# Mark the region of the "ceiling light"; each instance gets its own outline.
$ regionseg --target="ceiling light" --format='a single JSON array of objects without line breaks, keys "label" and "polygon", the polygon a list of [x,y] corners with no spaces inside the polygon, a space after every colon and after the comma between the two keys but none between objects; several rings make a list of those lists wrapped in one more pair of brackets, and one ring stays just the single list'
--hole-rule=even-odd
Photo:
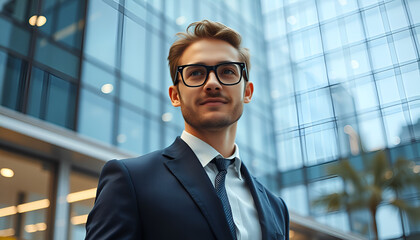
[{"label": "ceiling light", "polygon": [[14,176],[14,171],[11,169],[7,168],[3,168],[0,170],[0,174],[4,177],[10,178]]},{"label": "ceiling light", "polygon": [[114,87],[113,86],[112,84],[105,84],[101,87],[101,91],[105,94],[108,94],[112,92]]},{"label": "ceiling light", "polygon": [[95,198],[96,194],[97,188],[94,188],[90,189],[77,192],[74,192],[67,195],[67,201],[70,203],[77,202],[75,201],[80,201],[88,199]]}]

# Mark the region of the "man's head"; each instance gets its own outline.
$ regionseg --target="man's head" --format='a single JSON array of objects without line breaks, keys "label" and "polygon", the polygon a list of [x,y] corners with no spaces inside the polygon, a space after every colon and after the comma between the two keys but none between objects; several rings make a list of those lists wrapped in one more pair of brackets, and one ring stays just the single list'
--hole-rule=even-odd
[{"label": "man's head", "polygon": [[186,48],[192,44],[200,40],[205,39],[215,39],[224,41],[228,43],[234,47],[238,52],[240,56],[240,61],[245,63],[248,73],[251,67],[250,62],[250,55],[248,49],[241,47],[241,37],[239,33],[232,29],[220,23],[204,20],[199,22],[195,22],[189,25],[185,33],[183,32],[177,33],[178,39],[172,45],[169,51],[168,59],[170,70],[171,77],[174,84],[176,83],[175,77],[177,70],[177,66],[180,66],[179,61]]},{"label": "man's head", "polygon": [[235,126],[243,111],[243,104],[251,101],[253,90],[253,83],[245,80],[247,75],[246,68],[249,64],[249,55],[247,50],[240,47],[240,35],[222,24],[208,21],[203,21],[189,25],[188,30],[195,25],[194,33],[179,33],[180,39],[172,45],[168,58],[174,85],[169,88],[169,93],[173,107],[180,107],[185,121],[186,130],[194,131],[223,129],[230,126]]}]

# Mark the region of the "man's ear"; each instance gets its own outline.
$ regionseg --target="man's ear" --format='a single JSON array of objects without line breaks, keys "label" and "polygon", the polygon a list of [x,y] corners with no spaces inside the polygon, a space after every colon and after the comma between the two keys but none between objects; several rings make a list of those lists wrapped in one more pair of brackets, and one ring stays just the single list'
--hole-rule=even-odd
[{"label": "man's ear", "polygon": [[246,82],[245,90],[244,95],[244,103],[249,103],[251,101],[254,89],[253,83],[251,82]]},{"label": "man's ear", "polygon": [[173,85],[169,87],[169,96],[171,100],[172,105],[175,107],[179,107],[180,105],[180,97],[178,89],[176,86]]}]

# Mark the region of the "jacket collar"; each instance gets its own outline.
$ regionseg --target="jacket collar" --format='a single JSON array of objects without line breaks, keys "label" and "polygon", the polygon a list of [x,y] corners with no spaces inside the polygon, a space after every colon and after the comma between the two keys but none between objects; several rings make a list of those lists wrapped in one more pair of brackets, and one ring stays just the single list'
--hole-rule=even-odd
[{"label": "jacket collar", "polygon": [[163,154],[166,158],[163,162],[171,172],[180,182],[200,209],[209,224],[215,235],[216,239],[232,239],[228,224],[224,214],[222,205],[216,194],[213,186],[204,169],[193,152],[184,141],[183,141],[178,137],[173,144],[164,150]]}]

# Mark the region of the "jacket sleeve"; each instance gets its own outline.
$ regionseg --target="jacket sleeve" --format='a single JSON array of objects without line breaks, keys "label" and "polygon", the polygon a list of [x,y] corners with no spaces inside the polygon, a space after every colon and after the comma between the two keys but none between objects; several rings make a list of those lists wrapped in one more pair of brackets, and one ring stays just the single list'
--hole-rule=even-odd
[{"label": "jacket sleeve", "polygon": [[86,225],[86,240],[129,239],[141,239],[140,232],[140,218],[137,203],[135,191],[131,178],[127,169],[123,162],[119,160],[111,160],[104,165],[100,177],[94,206],[88,217]]}]

